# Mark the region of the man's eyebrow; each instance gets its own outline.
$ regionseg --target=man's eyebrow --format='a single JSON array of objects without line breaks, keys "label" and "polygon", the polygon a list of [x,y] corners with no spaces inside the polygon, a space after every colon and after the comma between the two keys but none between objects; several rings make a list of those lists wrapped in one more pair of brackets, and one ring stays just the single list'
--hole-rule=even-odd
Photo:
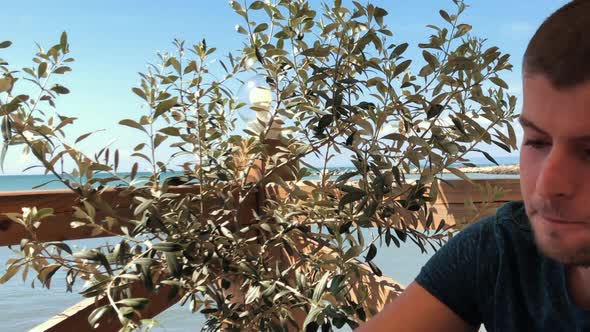
[{"label": "man's eyebrow", "polygon": [[[531,121],[527,119],[521,115],[522,116],[519,116],[518,120],[522,127],[532,129],[543,135],[547,136],[551,136],[548,133],[539,127]],[[573,137],[569,138],[569,141],[576,142],[590,142],[590,135],[585,135],[583,136]]]},{"label": "man's eyebrow", "polygon": [[548,133],[539,127],[531,121],[527,119],[522,115],[520,115],[518,119],[518,120],[522,127],[530,128],[544,135],[545,135],[549,136]]}]

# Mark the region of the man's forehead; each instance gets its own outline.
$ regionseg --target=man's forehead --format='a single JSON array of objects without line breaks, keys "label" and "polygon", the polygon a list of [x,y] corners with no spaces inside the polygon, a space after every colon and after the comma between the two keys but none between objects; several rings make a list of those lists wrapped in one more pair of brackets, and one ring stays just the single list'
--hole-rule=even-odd
[{"label": "man's forehead", "polygon": [[524,73],[522,77],[523,81],[523,93],[526,100],[527,94],[538,92],[542,93],[541,97],[561,96],[565,98],[571,99],[572,96],[584,96],[590,100],[590,80],[585,81],[576,85],[567,87],[556,87],[544,74],[531,74]]},{"label": "man's forehead", "polygon": [[540,134],[552,137],[560,137],[567,141],[580,142],[590,142],[590,82],[585,82],[570,88],[558,89],[546,78],[542,75],[528,75],[523,77],[523,108],[519,121],[523,128],[528,132]]},{"label": "man's forehead", "polygon": [[[523,84],[523,113],[535,112],[535,116],[541,112],[546,112],[548,116],[554,117],[574,117],[577,121],[590,120],[590,82],[585,82],[569,88],[557,88],[553,86],[549,80],[540,75],[534,75],[536,76],[524,77]],[[534,116],[528,116],[529,119],[534,120]]]},{"label": "man's forehead", "polygon": [[529,118],[528,115],[523,113],[519,116],[518,121],[525,131],[533,132],[538,134],[551,137],[554,136],[559,136],[564,139],[570,142],[577,143],[590,143],[590,126],[585,130],[580,130],[578,129],[570,131],[566,131],[564,135],[559,135],[564,131],[557,131],[557,135],[556,134],[555,126],[550,125],[545,127],[541,124],[536,123],[535,120]]}]

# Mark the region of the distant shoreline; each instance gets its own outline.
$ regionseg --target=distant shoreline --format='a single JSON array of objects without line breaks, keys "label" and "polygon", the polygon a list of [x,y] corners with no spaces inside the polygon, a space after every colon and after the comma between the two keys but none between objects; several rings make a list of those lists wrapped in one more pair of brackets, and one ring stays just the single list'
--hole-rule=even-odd
[{"label": "distant shoreline", "polygon": [[[520,169],[519,164],[511,164],[509,165],[497,165],[477,166],[473,167],[465,166],[459,166],[455,168],[465,173],[490,174],[503,175],[520,175]],[[452,172],[447,169],[443,169],[442,173],[449,174]],[[410,170],[410,174],[416,174],[419,172],[415,169]]]},{"label": "distant shoreline", "polygon": [[[515,164],[511,165],[503,165],[495,166],[497,165],[487,166],[469,167],[465,166],[461,167],[458,167],[462,172],[467,173],[493,174],[519,175],[520,171],[519,164]],[[442,172],[447,173],[451,173],[446,169]]]},{"label": "distant shoreline", "polygon": [[[519,168],[519,164],[510,164],[506,165],[499,165],[477,166],[476,167],[462,166],[456,167],[460,170],[465,173],[495,174],[513,175],[517,175],[520,173]],[[36,173],[29,174],[25,174],[21,173],[17,174],[1,174],[0,172],[0,177],[5,176],[7,177],[12,176],[20,176],[24,177],[31,176],[52,177],[52,174],[34,174]],[[327,167],[330,169],[343,169],[354,168],[350,166],[339,166],[337,167]],[[178,172],[172,171],[174,172],[166,172],[171,175],[175,174],[183,174],[179,170]],[[139,172],[138,175],[144,175],[149,174],[149,172]],[[120,172],[119,175],[128,175],[130,172]],[[445,169],[442,173],[449,173],[451,172]],[[416,170],[411,170],[410,173],[418,173],[414,171]]]}]

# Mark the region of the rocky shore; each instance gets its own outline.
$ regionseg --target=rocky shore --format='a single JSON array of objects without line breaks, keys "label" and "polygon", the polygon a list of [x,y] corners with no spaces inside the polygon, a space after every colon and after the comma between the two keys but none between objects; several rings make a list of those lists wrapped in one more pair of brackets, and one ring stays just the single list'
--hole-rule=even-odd
[{"label": "rocky shore", "polygon": [[[515,165],[509,165],[491,166],[469,167],[459,167],[460,170],[465,173],[470,173],[493,174],[500,174],[519,175],[519,165],[517,164]],[[448,170],[444,170],[445,174],[449,172]]]}]

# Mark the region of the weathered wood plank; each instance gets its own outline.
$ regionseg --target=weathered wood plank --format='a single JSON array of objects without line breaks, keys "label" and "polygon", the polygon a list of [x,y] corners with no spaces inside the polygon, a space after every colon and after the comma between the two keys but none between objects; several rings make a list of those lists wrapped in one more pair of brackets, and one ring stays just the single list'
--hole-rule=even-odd
[{"label": "weathered wood plank", "polygon": [[[40,208],[49,207],[53,208],[56,215],[48,218],[43,221],[37,232],[38,240],[43,241],[55,241],[70,240],[94,237],[110,236],[110,234],[99,234],[91,235],[92,229],[87,227],[72,229],[69,224],[73,211],[73,206],[79,204],[77,194],[64,190],[48,190],[46,191],[12,192],[0,193],[0,246],[18,244],[22,238],[30,237],[27,231],[21,226],[9,220],[3,213],[21,212],[22,207],[35,206]],[[453,224],[455,219],[459,220],[470,212],[462,206],[466,197],[472,197],[474,203],[478,204],[484,200],[477,186],[464,181],[452,180],[450,185],[443,183],[440,190],[441,194],[435,204],[439,212],[435,217],[436,221],[443,218],[449,223]],[[498,199],[498,203],[521,199],[519,181],[518,179],[497,179],[495,180],[474,180],[474,184],[481,185],[490,184],[501,187],[506,191],[505,195]],[[131,211],[125,210],[131,203],[128,197],[122,196],[117,190],[110,190],[104,193],[103,199],[113,205],[118,207],[117,212],[125,216],[130,216]],[[173,192],[193,192],[199,189],[197,187],[174,187]],[[302,190],[311,191],[312,187],[304,186]],[[277,191],[281,195],[286,195],[285,191],[281,189]],[[254,205],[256,200],[255,195],[251,195]],[[245,219],[248,214],[244,214]]]},{"label": "weathered wood plank", "polygon": [[[44,218],[36,232],[37,239],[44,242],[55,241],[73,240],[87,238],[111,236],[112,234],[106,233],[92,234],[93,228],[87,227],[70,228],[70,224],[74,211],[73,207],[80,204],[78,195],[68,190],[45,190],[41,191],[0,192],[0,246],[4,246],[18,244],[22,238],[30,238],[31,236],[23,226],[12,221],[6,217],[5,213],[21,213],[23,207],[51,208],[54,210],[54,216]],[[116,213],[124,217],[130,217],[133,213],[127,208],[132,204],[129,196],[124,195],[120,189],[109,189],[102,194],[101,198],[115,208]],[[171,187],[171,192],[185,193],[198,191],[198,187],[190,186]],[[97,221],[102,219],[105,214],[97,213]],[[114,229],[114,233],[122,234],[119,229]]]},{"label": "weathered wood plank", "polygon": [[[462,180],[450,180],[446,183],[440,182],[439,189],[440,194],[435,203],[446,203],[451,204],[464,202],[466,198],[471,198],[475,204],[485,201],[485,197],[479,188],[488,184],[497,187],[502,188],[505,193],[497,200],[503,202],[521,200],[520,185],[519,179],[486,179],[484,180],[474,180],[470,183]],[[287,191],[283,188],[279,186],[274,186],[274,190],[280,197],[288,195]],[[300,189],[308,193],[316,189],[312,186],[300,184]]]},{"label": "weathered wood plank", "polygon": [[[108,303],[107,299],[103,298],[97,301],[93,298],[87,298],[78,303],[30,330],[28,332],[50,332],[83,331],[110,332],[117,331],[122,327],[114,313],[106,316],[101,322],[97,329],[92,329],[88,321],[88,317],[93,310]],[[145,309],[141,311],[142,319],[152,318],[154,317],[179,301],[182,296],[179,294],[170,298],[171,287],[165,285],[156,292],[153,293],[146,290],[139,282],[132,286],[132,293],[134,298],[141,297],[150,299],[150,303]]]},{"label": "weathered wood plank", "polygon": [[500,188],[506,193],[496,201],[503,202],[521,200],[520,179],[487,179],[485,180],[473,180],[473,184],[462,180],[455,180],[447,181],[450,183],[441,183],[440,188],[440,194],[436,202],[437,203],[445,203],[452,204],[463,203],[466,198],[471,198],[474,203],[484,202],[485,198],[478,187],[488,184]]}]

